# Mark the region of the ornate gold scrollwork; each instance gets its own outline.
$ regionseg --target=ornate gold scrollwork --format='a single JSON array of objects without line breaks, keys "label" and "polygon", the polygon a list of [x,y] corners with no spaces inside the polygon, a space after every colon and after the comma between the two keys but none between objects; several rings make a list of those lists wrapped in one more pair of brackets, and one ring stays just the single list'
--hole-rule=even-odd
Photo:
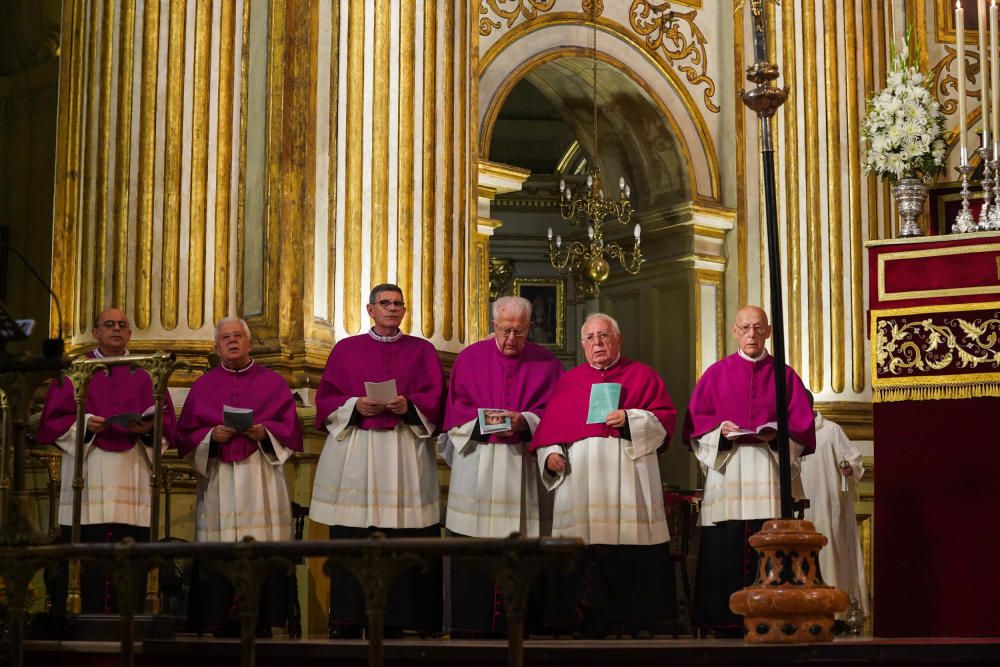
[{"label": "ornate gold scrollwork", "polygon": [[[956,114],[958,107],[957,89],[958,85],[957,76],[948,71],[957,58],[957,52],[955,47],[944,45],[945,55],[932,69],[930,74],[932,82],[931,90],[940,104],[942,114],[947,115]],[[965,56],[969,62],[967,73],[967,94],[974,99],[979,99],[982,91],[977,88],[969,88],[969,84],[983,79],[975,75],[982,71],[980,58],[978,52],[967,50]]]},{"label": "ornate gold scrollwork", "polygon": [[[479,31],[481,36],[488,36],[493,30],[502,28],[501,19],[506,21],[507,28],[511,28],[521,14],[529,21],[537,18],[539,12],[546,12],[553,7],[555,0],[480,0],[478,13],[484,17],[479,20]],[[498,18],[493,18],[489,15],[491,10]]]},{"label": "ornate gold scrollwork", "polygon": [[982,319],[978,318],[969,320],[955,317],[947,318],[936,324],[931,317],[915,321],[879,319],[876,331],[874,353],[877,373],[883,376],[887,375],[912,374],[916,371],[928,372],[945,370],[951,365],[956,369],[975,369],[982,365],[987,365],[1000,370],[1000,313],[994,313],[994,317]]},{"label": "ornate gold scrollwork", "polygon": [[706,85],[703,97],[706,109],[717,114],[721,109],[712,99],[716,92],[716,84],[707,74],[708,65],[705,35],[695,23],[698,11],[692,10],[685,12],[673,10],[669,2],[655,2],[651,0],[633,0],[629,12],[629,23],[639,36],[645,37],[645,46],[655,53],[660,53],[684,75],[689,83],[695,86]]}]

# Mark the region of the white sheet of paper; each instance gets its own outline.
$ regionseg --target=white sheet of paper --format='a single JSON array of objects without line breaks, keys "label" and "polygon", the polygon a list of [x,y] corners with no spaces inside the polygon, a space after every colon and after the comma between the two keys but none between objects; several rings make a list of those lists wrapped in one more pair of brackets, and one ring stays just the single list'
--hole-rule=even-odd
[{"label": "white sheet of paper", "polygon": [[383,382],[365,382],[366,398],[382,403],[386,403],[395,399],[398,394],[395,379],[391,379]]}]

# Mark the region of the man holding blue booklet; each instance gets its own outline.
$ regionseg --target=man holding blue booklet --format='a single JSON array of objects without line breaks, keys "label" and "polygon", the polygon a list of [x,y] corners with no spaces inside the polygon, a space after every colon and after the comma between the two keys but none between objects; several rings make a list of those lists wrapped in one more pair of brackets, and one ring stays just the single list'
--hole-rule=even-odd
[{"label": "man holding blue booklet", "polygon": [[[549,350],[527,341],[530,326],[531,304],[522,297],[507,296],[497,299],[492,306],[494,335],[463,350],[457,357],[452,370],[443,427],[442,453],[452,468],[448,499],[446,527],[454,534],[471,537],[502,538],[516,532],[528,538],[547,534],[549,511],[540,511],[539,496],[547,500],[536,464],[527,447],[563,368]],[[451,567],[452,636],[487,636],[507,633],[499,589],[489,577],[453,559]]]},{"label": "man holding blue booklet", "polygon": [[581,537],[591,546],[574,571],[562,577],[552,598],[558,603],[553,622],[574,626],[577,633],[588,638],[603,638],[615,624],[639,639],[652,638],[657,624],[671,619],[676,612],[673,572],[670,566],[667,530],[657,455],[667,447],[677,414],[661,378],[651,367],[620,356],[622,337],[616,320],[599,312],[586,318],[581,332],[586,362],[562,375],[532,442],[547,487],[555,491],[552,535]]}]

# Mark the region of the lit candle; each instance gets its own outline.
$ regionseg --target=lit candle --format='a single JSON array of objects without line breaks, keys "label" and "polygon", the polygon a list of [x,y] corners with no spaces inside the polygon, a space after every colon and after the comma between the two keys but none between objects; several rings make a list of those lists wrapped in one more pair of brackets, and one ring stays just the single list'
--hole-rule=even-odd
[{"label": "lit candle", "polygon": [[627,183],[624,189],[624,193],[626,198],[630,197],[630,189]]},{"label": "lit candle", "polygon": [[562,178],[559,183],[559,186],[560,192],[564,192],[566,187],[564,178],[563,180]]},{"label": "lit candle", "polygon": [[965,50],[964,29],[964,11],[960,0],[956,0],[955,12],[956,34],[956,52],[958,88],[957,92],[958,100],[960,151],[960,163],[963,167],[968,164],[967,135],[965,70],[964,55]]},{"label": "lit candle", "polygon": [[556,244],[557,248],[560,248],[561,246],[561,235],[557,235],[556,238]]},{"label": "lit candle", "polygon": [[992,116],[993,160],[1000,159],[1000,147],[997,142],[1000,141],[1000,107],[996,104],[1000,98],[1000,52],[998,52],[998,33],[1000,33],[1000,22],[998,18],[1000,11],[997,4],[997,0],[992,0],[990,8],[990,61],[993,105],[991,110]]},{"label": "lit candle", "polygon": [[572,192],[570,188],[566,188],[565,192],[565,196],[567,201],[571,200],[572,196]]},{"label": "lit candle", "polygon": [[[992,120],[989,113],[990,91],[990,71],[987,65],[989,60],[986,47],[987,41],[986,37],[989,29],[987,14],[987,0],[978,0],[978,35],[980,62],[981,114],[982,122],[982,145],[991,148],[990,133],[990,124]],[[996,103],[995,96],[992,103]]]},{"label": "lit candle", "polygon": [[548,227],[547,232],[547,237],[549,241],[551,241],[553,237],[553,231],[551,227]]},{"label": "lit candle", "polygon": [[592,187],[593,183],[593,176],[588,174],[586,181],[587,187]]},{"label": "lit candle", "polygon": [[637,244],[640,240],[641,228],[640,223],[636,222],[634,230],[634,236]]},{"label": "lit candle", "polygon": [[588,237],[592,240],[594,237],[594,229],[592,225],[588,225]]},{"label": "lit candle", "polygon": [[625,180],[623,176],[619,178],[619,186],[620,190],[624,190],[625,186]]}]

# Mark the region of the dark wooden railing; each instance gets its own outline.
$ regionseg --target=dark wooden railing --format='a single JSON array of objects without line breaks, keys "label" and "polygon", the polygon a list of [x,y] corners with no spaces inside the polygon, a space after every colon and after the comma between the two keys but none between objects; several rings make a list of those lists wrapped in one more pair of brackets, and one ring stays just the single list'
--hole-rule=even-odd
[{"label": "dark wooden railing", "polygon": [[566,564],[585,547],[580,539],[511,537],[504,539],[442,538],[386,538],[377,533],[373,538],[314,541],[259,542],[249,538],[239,543],[137,543],[129,539],[116,544],[66,544],[35,546],[0,547],[0,569],[6,581],[10,612],[9,641],[12,667],[24,666],[23,632],[29,582],[38,570],[64,562],[93,561],[108,571],[116,590],[121,627],[121,666],[134,666],[133,622],[138,594],[150,571],[178,558],[197,558],[225,576],[233,585],[240,602],[241,640],[241,665],[251,667],[255,664],[255,628],[260,587],[271,572],[292,569],[301,559],[323,558],[326,573],[339,566],[356,576],[365,594],[368,623],[368,665],[380,667],[384,659],[383,635],[385,610],[389,591],[396,575],[412,567],[423,567],[445,555],[467,559],[492,576],[501,587],[508,616],[508,666],[519,667],[523,664],[524,616],[530,585],[544,568]]}]

